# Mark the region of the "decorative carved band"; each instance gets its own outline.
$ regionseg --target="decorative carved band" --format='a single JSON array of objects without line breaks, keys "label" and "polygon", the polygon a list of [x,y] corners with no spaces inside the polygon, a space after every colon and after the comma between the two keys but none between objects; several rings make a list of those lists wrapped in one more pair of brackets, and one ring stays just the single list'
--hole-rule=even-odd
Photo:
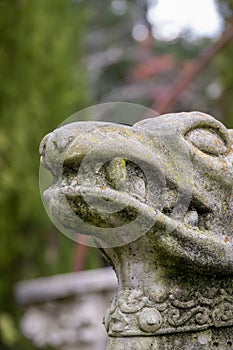
[{"label": "decorative carved band", "polygon": [[117,337],[128,336],[148,336],[182,332],[197,331],[206,329],[210,327],[220,327],[233,326],[233,296],[229,294],[223,289],[220,289],[213,298],[208,298],[204,297],[198,292],[193,299],[186,301],[180,300],[171,294],[163,298],[163,300],[156,301],[152,296],[144,296],[142,292],[138,290],[129,290],[121,292],[119,296],[113,302],[111,308],[105,318],[105,325],[109,335]]}]

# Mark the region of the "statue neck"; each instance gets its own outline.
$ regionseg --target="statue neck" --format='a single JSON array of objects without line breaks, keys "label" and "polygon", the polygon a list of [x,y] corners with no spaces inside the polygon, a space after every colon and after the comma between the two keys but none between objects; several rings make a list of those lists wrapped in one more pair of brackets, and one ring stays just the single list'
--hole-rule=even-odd
[{"label": "statue neck", "polygon": [[233,293],[232,278],[224,276],[198,274],[185,267],[179,270],[176,265],[169,264],[169,259],[162,262],[158,252],[147,242],[145,237],[126,246],[108,249],[105,250],[115,269],[119,283],[118,295],[112,303],[112,306],[105,320],[105,324],[110,337],[157,337],[161,338],[167,334],[179,337],[180,333],[203,331],[215,328],[217,329],[225,327],[233,326]]}]

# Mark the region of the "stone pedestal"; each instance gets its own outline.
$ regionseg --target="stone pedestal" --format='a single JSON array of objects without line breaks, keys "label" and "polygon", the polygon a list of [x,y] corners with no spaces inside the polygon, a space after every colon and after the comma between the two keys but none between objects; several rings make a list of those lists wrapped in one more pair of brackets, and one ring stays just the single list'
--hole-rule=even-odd
[{"label": "stone pedestal", "polygon": [[212,329],[204,331],[185,333],[161,336],[157,337],[154,336],[150,337],[127,337],[119,340],[118,338],[109,338],[108,345],[108,350],[139,350],[143,349],[158,350],[179,349],[186,350],[202,350],[233,349],[233,334],[232,328],[225,328],[223,329]]},{"label": "stone pedestal", "polygon": [[116,293],[117,285],[117,281],[111,268],[104,268],[88,271],[57,275],[26,281],[22,281],[17,284],[15,288],[15,296],[17,301],[21,304],[23,311],[20,323],[22,333],[39,349],[44,349],[50,347],[55,350],[102,350],[106,347],[107,337],[102,321],[104,314],[108,308],[111,300]]}]

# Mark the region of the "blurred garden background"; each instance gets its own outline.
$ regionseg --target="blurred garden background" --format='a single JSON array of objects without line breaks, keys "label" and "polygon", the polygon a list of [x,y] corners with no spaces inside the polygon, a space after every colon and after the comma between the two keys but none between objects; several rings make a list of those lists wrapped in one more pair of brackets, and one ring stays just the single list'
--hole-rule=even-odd
[{"label": "blurred garden background", "polygon": [[188,0],[106,0],[0,0],[0,278],[0,350],[35,350],[31,342],[24,338],[19,329],[19,321],[22,311],[15,301],[13,290],[17,281],[86,269],[91,269],[103,266],[103,261],[96,249],[80,247],[57,231],[48,218],[41,201],[38,182],[39,160],[38,150],[41,139],[72,114],[86,107],[100,103],[116,101],[131,102],[154,108],[158,113],[198,110],[211,114],[233,129],[233,0]]}]

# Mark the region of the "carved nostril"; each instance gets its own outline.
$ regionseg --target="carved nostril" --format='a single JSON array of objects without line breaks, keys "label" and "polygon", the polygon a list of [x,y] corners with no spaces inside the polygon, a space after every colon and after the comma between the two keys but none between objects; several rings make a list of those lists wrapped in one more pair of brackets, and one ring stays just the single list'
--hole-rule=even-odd
[{"label": "carved nostril", "polygon": [[62,139],[63,138],[58,137],[52,140],[52,142],[54,149],[58,151],[59,153],[64,152],[69,145],[74,139],[74,136],[70,136],[70,137]]},{"label": "carved nostril", "polygon": [[[52,145],[53,150],[55,150],[59,152],[63,152],[70,143],[74,140],[74,136],[69,136],[68,138],[62,139],[56,139],[55,137],[51,137],[51,142],[48,144]],[[39,147],[39,153],[42,158],[46,157],[45,156],[48,141],[51,135],[55,133],[54,132],[46,135],[42,140]]]}]

